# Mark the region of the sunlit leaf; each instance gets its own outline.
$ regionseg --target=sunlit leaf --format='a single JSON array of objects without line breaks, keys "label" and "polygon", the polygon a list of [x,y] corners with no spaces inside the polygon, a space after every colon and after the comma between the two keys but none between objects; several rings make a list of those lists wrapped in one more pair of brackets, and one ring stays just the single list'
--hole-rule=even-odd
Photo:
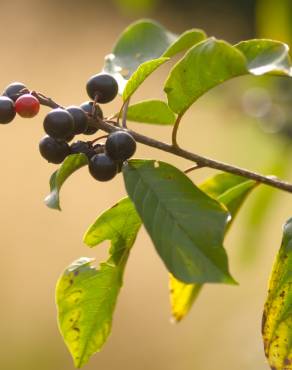
[{"label": "sunlit leaf", "polygon": [[113,75],[118,80],[120,93],[122,93],[127,81],[141,64],[147,61],[159,58],[177,38],[176,34],[171,33],[158,23],[150,20],[144,19],[146,20],[140,20],[132,24],[121,34],[114,47],[112,53],[108,55],[105,59],[104,71]]},{"label": "sunlit leaf", "polygon": [[206,38],[206,35],[204,31],[197,29],[192,29],[186,31],[179,36],[169,47],[162,56],[167,57],[171,57],[190,48],[191,47]]},{"label": "sunlit leaf", "polygon": [[291,272],[292,268],[292,219],[289,219],[284,228],[282,243],[274,264],[269,284],[268,296],[265,304],[262,329],[265,351],[271,369],[276,370],[292,370],[292,288],[292,276]]},{"label": "sunlit leaf", "polygon": [[216,282],[234,284],[233,280],[229,273],[226,253],[222,245],[225,228],[228,217],[226,210],[216,201],[198,189],[185,174],[167,163],[149,160],[130,160],[128,165],[123,167],[123,171],[126,188],[129,196],[134,203],[146,229],[151,238],[158,253],[168,269],[176,278],[188,283]]},{"label": "sunlit leaf", "polygon": [[88,164],[88,158],[83,154],[74,154],[68,156],[64,161],[59,169],[53,173],[50,179],[50,194],[45,198],[45,202],[48,207],[54,209],[61,210],[60,203],[59,195],[61,187],[70,175],[82,167]]},{"label": "sunlit leaf", "polygon": [[[227,207],[231,215],[227,227],[229,228],[241,206],[250,192],[255,188],[256,184],[255,182],[241,177],[225,173],[221,173],[216,175],[213,177],[206,180],[200,187],[200,189],[219,201]],[[170,298],[172,315],[175,321],[179,321],[187,315],[192,306],[199,294],[203,286],[202,284],[185,284],[174,277],[170,274]]]},{"label": "sunlit leaf", "polygon": [[129,106],[127,113],[127,119],[131,121],[146,123],[150,124],[171,125],[175,124],[176,117],[169,107],[165,102],[157,100],[149,100],[143,101]]},{"label": "sunlit leaf", "polygon": [[127,197],[101,215],[88,230],[84,238],[85,243],[92,247],[106,240],[111,240],[110,256],[108,260],[100,264],[99,268],[92,267],[92,258],[81,258],[67,268],[57,283],[56,298],[58,309],[58,318],[60,331],[77,367],[82,367],[94,353],[100,351],[111,331],[113,314],[119,292],[123,282],[124,269],[131,249],[141,224],[140,220],[131,201]]},{"label": "sunlit leaf", "polygon": [[190,49],[186,54],[174,67],[171,71],[165,85],[164,89],[167,95],[170,108],[176,113],[181,115],[202,95],[214,87],[228,80],[238,76],[249,74],[257,75],[268,74],[276,74],[291,76],[291,61],[288,53],[289,49],[287,45],[282,43],[270,40],[253,40],[245,41],[233,46],[225,42],[211,38],[197,44]]},{"label": "sunlit leaf", "polygon": [[289,54],[289,46],[281,42],[271,40],[259,39],[255,39],[253,40],[249,40],[238,43],[235,47],[243,53],[247,59],[247,67],[250,73],[256,75],[261,75],[269,73],[275,74],[286,75],[292,75],[291,64],[291,60]]},{"label": "sunlit leaf", "polygon": [[212,88],[225,81],[233,77],[241,75],[246,73],[246,60],[243,54],[231,45],[225,42],[211,38],[197,44],[189,50],[183,58],[175,65],[166,81],[164,89],[167,95],[170,108],[175,112],[179,114],[183,114],[199,97]]},{"label": "sunlit leaf", "polygon": [[126,85],[123,92],[123,100],[125,101],[129,99],[137,89],[149,75],[155,71],[159,66],[163,64],[170,59],[168,58],[159,58],[157,59],[151,60],[144,63],[140,65],[137,69],[132,75]]}]

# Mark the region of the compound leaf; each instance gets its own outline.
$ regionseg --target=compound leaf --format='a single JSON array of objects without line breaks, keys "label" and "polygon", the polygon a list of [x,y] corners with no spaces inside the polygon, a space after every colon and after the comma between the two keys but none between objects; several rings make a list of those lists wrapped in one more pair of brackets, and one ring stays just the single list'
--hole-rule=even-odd
[{"label": "compound leaf", "polygon": [[131,121],[146,123],[150,124],[171,125],[175,124],[176,117],[169,107],[166,102],[161,101],[157,100],[149,100],[143,101],[129,106],[127,113],[127,119]]},{"label": "compound leaf", "polygon": [[164,162],[159,162],[151,160],[132,160],[122,168],[127,192],[134,204],[139,215],[159,254],[169,271],[178,279],[187,283],[195,283],[216,282],[233,284],[234,282],[228,271],[227,255],[222,245],[225,227],[229,216],[227,211],[216,201],[208,196],[196,187],[187,176],[176,168]]},{"label": "compound leaf", "polygon": [[74,361],[75,366],[79,368],[85,364],[94,353],[100,351],[111,331],[112,319],[118,295],[122,285],[125,266],[131,249],[141,224],[140,220],[131,201],[127,197],[101,215],[88,230],[84,237],[85,243],[91,247],[105,240],[111,240],[110,257],[106,262],[101,263],[99,269],[95,268],[91,264],[93,260],[89,258],[82,258],[76,261],[68,267],[58,281],[56,291],[56,298],[58,309],[58,320],[61,333]]},{"label": "compound leaf", "polygon": [[69,176],[76,171],[82,167],[88,164],[88,158],[83,154],[74,154],[68,156],[64,161],[59,169],[53,173],[50,179],[50,193],[45,199],[45,204],[50,208],[54,209],[61,210],[60,203],[59,193],[62,186]]},{"label": "compound leaf", "polygon": [[273,266],[272,273],[270,278],[268,294],[264,309],[262,327],[262,331],[264,343],[265,353],[272,370],[292,370],[292,333],[291,329],[292,325],[292,277],[291,273],[292,265],[292,219],[289,219],[284,227],[282,243],[279,251]]},{"label": "compound leaf", "polygon": [[159,66],[163,64],[170,59],[168,58],[160,57],[162,58],[155,59],[148,61],[147,61],[140,65],[137,69],[132,75],[126,85],[123,92],[123,100],[125,101],[129,99],[143,82],[148,76],[156,70]]},{"label": "compound leaf", "polygon": [[[220,173],[211,178],[208,179],[199,187],[210,196],[219,201],[226,206],[230,213],[231,217],[226,228],[229,228],[241,206],[250,192],[254,189],[257,184],[253,181],[237,176],[225,173]],[[202,284],[186,284],[176,279],[174,276],[170,275],[170,279],[169,283],[170,289],[170,299],[172,315],[173,319],[178,322],[187,315],[200,292],[203,286]]]}]

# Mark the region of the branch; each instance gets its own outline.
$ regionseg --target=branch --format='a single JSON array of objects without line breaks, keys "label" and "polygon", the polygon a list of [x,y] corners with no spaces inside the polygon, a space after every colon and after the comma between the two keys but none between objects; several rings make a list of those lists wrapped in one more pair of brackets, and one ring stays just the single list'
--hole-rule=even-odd
[{"label": "branch", "polygon": [[230,173],[250,179],[255,181],[261,183],[292,193],[292,184],[281,180],[274,176],[265,176],[258,173],[254,172],[235,166],[196,154],[177,147],[154,139],[140,134],[132,130],[126,130],[115,126],[111,123],[102,120],[98,120],[97,126],[104,131],[109,133],[121,130],[129,132],[135,139],[138,142],[143,144],[175,155],[194,162],[201,167],[208,167],[214,169],[219,170]]},{"label": "branch", "polygon": [[[132,130],[127,130],[118,126],[117,127],[117,122],[111,121],[104,121],[96,117],[96,127],[99,128],[108,133],[114,132],[120,130],[129,132],[134,137],[137,142],[172,154],[197,163],[194,169],[200,167],[207,167],[240,176],[253,180],[259,183],[265,184],[278,189],[292,193],[292,184],[279,179],[274,176],[265,176],[255,172],[212,159],[182,149],[176,145],[176,136],[179,120],[176,126],[176,130],[174,132],[173,138],[175,138],[174,145],[171,145],[140,134]],[[41,104],[53,108],[62,107],[51,99],[37,92],[33,91],[32,94],[39,99]]]}]

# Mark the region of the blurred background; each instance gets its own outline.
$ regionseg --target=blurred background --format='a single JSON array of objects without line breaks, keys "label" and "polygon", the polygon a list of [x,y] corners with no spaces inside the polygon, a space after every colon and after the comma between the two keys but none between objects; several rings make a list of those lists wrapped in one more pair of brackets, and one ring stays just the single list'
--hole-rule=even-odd
[{"label": "blurred background", "polygon": [[[112,334],[104,349],[92,359],[85,369],[128,370],[212,370],[218,369],[247,370],[267,370],[268,366],[264,357],[260,328],[267,283],[273,260],[281,241],[283,223],[291,216],[292,195],[262,186],[249,197],[225,242],[230,258],[231,272],[240,283],[238,287],[219,285],[206,286],[189,316],[177,325],[171,324],[168,297],[168,275],[144,230],[139,235],[127,267],[124,286],[117,305]],[[63,213],[47,209],[42,201],[49,191],[48,179],[56,167],[45,162],[38,153],[38,142],[43,135],[42,120],[48,109],[43,108],[40,114],[33,120],[16,119],[11,125],[0,127],[1,190],[0,194],[1,256],[0,282],[2,299],[0,307],[1,323],[0,350],[1,370],[73,370],[73,364],[58,332],[54,294],[56,280],[67,265],[80,256],[96,257],[98,263],[107,257],[107,244],[90,250],[82,244],[82,234],[99,213],[125,195],[121,175],[109,183],[96,183],[83,168],[65,184],[61,195]],[[234,43],[247,38],[260,37],[275,38],[289,43],[292,39],[292,9],[290,0],[227,0],[221,1],[161,0],[57,1],[17,0],[10,2],[0,0],[1,48],[0,90],[13,81],[22,81],[30,88],[44,93],[63,105],[79,104],[87,100],[85,85],[88,77],[102,70],[104,55],[108,53],[119,34],[129,23],[142,17],[153,17],[176,34],[192,27],[203,28],[207,33]],[[291,153],[292,133],[292,83],[284,78],[257,78],[243,77],[215,89],[197,102],[186,115],[180,129],[179,140],[189,150],[268,174],[275,174],[292,181]],[[160,68],[139,91],[136,99],[163,98],[162,85],[168,69]],[[136,157],[157,158],[171,162],[183,169],[190,165],[185,161],[140,145]],[[170,129],[131,123],[137,131],[167,141],[170,137]],[[215,172],[204,169],[190,175],[196,183]],[[122,101],[118,100],[104,108],[106,115],[117,111]]]}]

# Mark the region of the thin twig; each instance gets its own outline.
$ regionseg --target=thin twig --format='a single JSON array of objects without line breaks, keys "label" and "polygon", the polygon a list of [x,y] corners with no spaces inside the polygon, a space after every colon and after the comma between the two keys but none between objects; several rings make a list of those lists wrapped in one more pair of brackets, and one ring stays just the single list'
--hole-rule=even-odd
[{"label": "thin twig", "polygon": [[90,140],[90,144],[94,144],[96,142],[100,140],[108,137],[110,135],[105,135],[98,137],[91,141]]},{"label": "thin twig", "polygon": [[203,167],[204,166],[200,165],[196,164],[196,165],[190,167],[185,170],[184,171],[185,175],[186,174],[197,169],[199,169]]},{"label": "thin twig", "polygon": [[177,135],[179,126],[182,116],[183,115],[178,115],[172,131],[172,144],[173,146],[178,147],[177,139]]},{"label": "thin twig", "polygon": [[31,91],[30,93],[39,100],[40,104],[51,108],[53,109],[58,108],[65,108],[58,104],[50,98],[47,97],[41,93],[35,91]]},{"label": "thin twig", "polygon": [[127,128],[127,114],[130,101],[130,97],[125,103],[123,107],[122,120],[122,126],[123,128]]}]

